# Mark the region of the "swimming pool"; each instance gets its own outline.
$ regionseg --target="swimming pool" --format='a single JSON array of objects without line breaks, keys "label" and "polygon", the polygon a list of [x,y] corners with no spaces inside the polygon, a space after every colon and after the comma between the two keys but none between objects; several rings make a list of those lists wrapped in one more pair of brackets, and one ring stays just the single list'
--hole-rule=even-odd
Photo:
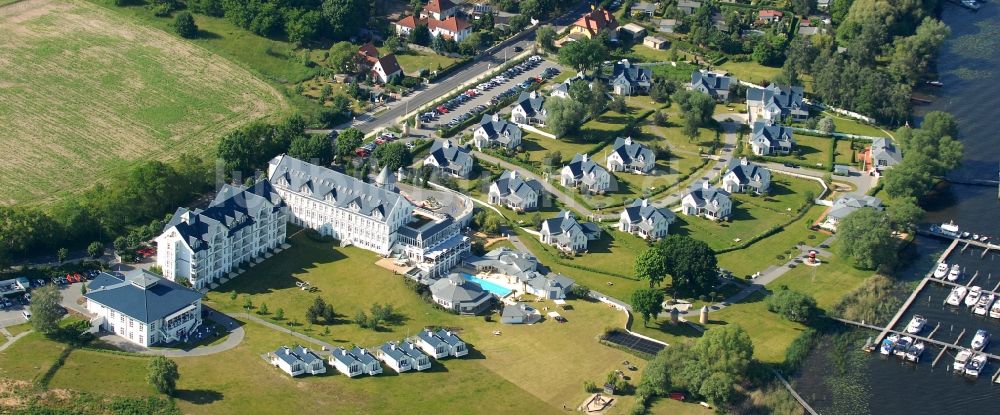
[{"label": "swimming pool", "polygon": [[474,276],[469,274],[461,274],[469,281],[474,282],[480,285],[484,289],[496,295],[501,298],[505,297],[513,291],[500,285]]}]

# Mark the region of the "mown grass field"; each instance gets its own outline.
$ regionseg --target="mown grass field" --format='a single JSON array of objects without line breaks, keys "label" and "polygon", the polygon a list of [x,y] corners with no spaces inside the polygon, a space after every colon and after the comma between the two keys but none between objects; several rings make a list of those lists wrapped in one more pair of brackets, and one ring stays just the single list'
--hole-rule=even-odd
[{"label": "mown grass field", "polygon": [[733,195],[732,219],[727,222],[716,222],[699,217],[678,215],[678,219],[671,231],[684,232],[697,239],[701,239],[714,249],[730,248],[766,231],[772,227],[789,221],[795,216],[797,209],[805,203],[805,193],[811,191],[817,196],[821,189],[814,181],[773,175],[771,186],[771,194],[766,197],[759,197],[742,194]]},{"label": "mown grass field", "polygon": [[[604,304],[575,300],[570,301],[574,309],[563,313],[570,322],[561,324],[549,320],[532,326],[500,325],[498,314],[488,323],[479,317],[459,317],[433,308],[405,286],[401,277],[373,265],[377,255],[354,247],[335,248],[336,244],[316,242],[300,235],[292,240],[294,247],[253,268],[243,275],[209,294],[208,303],[225,310],[241,311],[244,296],[249,296],[257,306],[265,302],[272,313],[280,306],[286,319],[275,323],[284,324],[293,319],[303,324],[291,328],[337,345],[374,346],[388,340],[397,340],[414,335],[426,325],[457,328],[481,358],[448,361],[435,367],[442,373],[408,375],[359,381],[336,377],[316,387],[345,388],[345,393],[373,394],[384,388],[414,390],[413,399],[402,398],[379,400],[385,406],[374,412],[395,413],[403,410],[404,401],[412,401],[419,394],[426,396],[426,409],[445,408],[439,400],[450,405],[469,405],[468,395],[484,396],[481,401],[520,400],[523,404],[504,404],[501,413],[538,407],[542,411],[578,405],[586,396],[582,388],[583,380],[599,381],[609,371],[620,367],[620,361],[628,359],[627,353],[597,344],[596,337],[606,327],[624,325],[625,314],[609,309]],[[375,302],[392,304],[401,316],[398,322],[376,331],[361,328],[350,322],[358,311],[368,310]],[[321,326],[310,326],[305,319],[305,310],[317,295],[330,302],[339,316],[327,335]],[[294,285],[296,281],[308,281],[320,291],[310,294]],[[419,385],[458,384],[432,393]],[[279,346],[280,343],[257,345],[257,355]],[[230,301],[229,292],[236,291],[239,298]],[[537,307],[554,306],[543,302]],[[502,335],[491,334],[498,329]]]},{"label": "mown grass field", "polygon": [[808,167],[818,169],[825,169],[829,164],[829,159],[831,148],[831,138],[811,136],[800,134],[794,136],[794,143],[790,155],[776,155],[775,158],[782,159],[794,160],[807,163]]},{"label": "mown grass field", "polygon": [[[381,376],[352,379],[336,374],[292,379],[259,358],[281,345],[301,344],[303,340],[253,322],[245,322],[246,337],[237,348],[211,356],[175,358],[181,374],[176,401],[185,414],[303,413],[334,412],[383,414],[409,413],[475,413],[478,403],[490,402],[490,412],[504,414],[561,412],[562,406],[575,407],[587,396],[582,387],[584,381],[601,382],[609,371],[623,369],[622,360],[637,361],[631,354],[599,344],[595,338],[607,327],[624,326],[625,314],[597,302],[570,300],[571,310],[561,311],[568,323],[544,322],[530,326],[501,325],[496,314],[490,323],[479,317],[459,317],[433,308],[405,286],[401,277],[373,265],[377,255],[355,248],[338,248],[336,244],[315,242],[301,235],[292,239],[293,248],[272,257],[208,296],[208,303],[223,310],[242,311],[243,296],[250,296],[255,304],[267,303],[271,312],[283,307],[286,318],[274,323],[284,325],[293,318],[303,324],[290,328],[337,345],[375,346],[382,342],[411,336],[427,325],[456,328],[474,351],[466,358],[435,361],[430,371],[397,375],[388,369]],[[64,365],[53,373],[51,388],[67,388],[112,395],[147,396],[155,393],[145,380],[148,358],[77,349],[68,355]],[[0,377],[31,381],[45,374],[64,347],[33,332],[0,354]],[[357,310],[365,310],[376,301],[394,304],[401,321],[374,332],[349,322]],[[305,323],[304,310],[318,294],[333,305],[340,321],[330,326],[330,334]],[[623,414],[632,406],[633,398],[625,395],[610,413]],[[308,281],[320,289],[318,293],[303,292],[293,282]],[[229,300],[230,289],[239,293],[236,301]],[[259,316],[270,321],[274,314]],[[629,372],[637,380],[640,372]],[[539,308],[554,304],[536,303]]]},{"label": "mown grass field", "polygon": [[79,1],[28,0],[0,9],[0,143],[7,153],[5,172],[0,178],[0,204],[48,202],[85,189],[103,177],[122,170],[138,160],[171,158],[182,152],[207,154],[217,138],[232,128],[281,111],[286,105],[279,93],[247,71],[219,57],[161,31],[140,26],[90,3]]}]

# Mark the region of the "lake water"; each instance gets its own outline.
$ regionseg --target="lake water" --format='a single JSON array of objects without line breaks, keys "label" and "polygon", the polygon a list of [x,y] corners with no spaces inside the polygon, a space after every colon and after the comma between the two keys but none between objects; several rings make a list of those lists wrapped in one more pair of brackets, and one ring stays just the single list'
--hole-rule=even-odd
[{"label": "lake water", "polygon": [[[824,381],[832,369],[832,363],[818,352],[808,359],[798,380],[797,389],[820,413],[929,414],[967,414],[1000,413],[1000,385],[992,385],[987,376],[972,380],[955,375],[949,370],[954,354],[948,351],[934,369],[930,363],[941,349],[927,347],[920,364],[906,364],[895,358],[887,359],[875,354],[861,363],[862,370],[853,377],[859,384],[841,388],[849,393],[836,392]],[[959,124],[965,149],[962,166],[949,176],[954,178],[996,179],[1000,162],[1000,2],[988,2],[976,13],[945,3],[942,19],[950,26],[952,33],[943,48],[938,67],[944,87],[931,91],[937,98],[934,103],[916,109],[917,116],[932,110],[947,111],[955,116]],[[1000,211],[996,187],[950,185],[927,204],[928,222],[937,223],[953,220],[964,230],[992,236],[995,243],[1000,237]],[[930,326],[941,325],[934,337],[943,340],[954,340],[963,329],[969,330],[959,345],[967,345],[976,329],[987,329],[996,336],[988,351],[1000,354],[1000,321],[973,315],[966,307],[949,307],[942,304],[949,290],[936,284],[929,284],[899,324],[903,328],[913,314],[920,314],[927,318]],[[954,254],[948,262],[959,262],[968,270],[981,272],[975,284],[991,288],[1000,283],[1000,253],[990,253],[981,258],[981,251],[970,250]],[[937,257],[947,246],[945,242],[919,237],[913,249],[919,257],[899,274],[900,278],[918,280],[932,268]],[[985,372],[990,375],[1000,369],[1000,364],[991,361]],[[845,395],[860,395],[858,402],[843,403],[856,397]],[[863,353],[853,349],[846,353]]]}]

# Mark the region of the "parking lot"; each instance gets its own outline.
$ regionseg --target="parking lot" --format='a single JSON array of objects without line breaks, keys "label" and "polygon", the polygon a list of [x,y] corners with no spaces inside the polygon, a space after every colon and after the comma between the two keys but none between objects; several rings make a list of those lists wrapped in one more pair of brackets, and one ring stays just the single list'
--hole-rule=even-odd
[{"label": "parking lot", "polygon": [[[0,309],[0,327],[4,327],[21,324],[28,321],[24,314],[25,311],[29,309],[30,301],[22,293],[8,296],[2,300],[4,304]],[[64,308],[80,312],[85,310],[85,306],[77,304],[82,295],[80,286],[86,282],[72,282],[61,279],[57,285],[58,285],[63,298],[62,304]],[[46,280],[30,279],[32,289],[48,284],[52,284],[52,280]],[[84,281],[88,278],[92,278],[97,274],[88,275],[85,273],[80,273]]]},{"label": "parking lot", "polygon": [[[451,109],[446,113],[438,115],[432,121],[427,121],[425,125],[434,128],[443,126],[465,114],[470,117],[477,119],[482,115],[473,111],[478,107],[484,109],[491,104],[492,100],[510,89],[515,88],[529,79],[541,77],[543,71],[550,68],[562,70],[558,64],[541,58],[538,64],[496,85],[484,90],[480,88],[477,95]],[[520,89],[513,94],[520,94]],[[475,85],[471,88],[475,88],[480,85]]]}]

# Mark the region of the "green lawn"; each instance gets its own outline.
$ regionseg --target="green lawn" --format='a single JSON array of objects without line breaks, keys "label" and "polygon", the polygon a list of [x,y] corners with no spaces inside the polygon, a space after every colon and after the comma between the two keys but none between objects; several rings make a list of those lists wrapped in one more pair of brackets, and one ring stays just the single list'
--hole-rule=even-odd
[{"label": "green lawn", "polygon": [[[772,265],[780,265],[785,263],[789,260],[783,251],[790,250],[795,253],[796,245],[800,242],[814,246],[827,238],[824,234],[811,230],[807,227],[827,208],[817,205],[811,207],[807,213],[800,219],[784,227],[782,231],[774,235],[769,236],[746,248],[722,254],[717,256],[720,267],[732,272],[738,277],[743,277],[765,269]],[[778,259],[779,254],[782,258]]]},{"label": "green lawn", "polygon": [[0,102],[0,143],[9,154],[0,181],[0,204],[51,202],[87,189],[108,176],[124,171],[139,160],[176,158],[181,152],[211,154],[217,138],[237,126],[282,112],[287,105],[281,94],[253,74],[206,50],[167,33],[132,23],[129,19],[88,2],[71,1],[42,4],[0,16],[0,38],[17,47],[3,48],[0,75],[3,98]]},{"label": "green lawn", "polygon": [[781,73],[781,68],[767,67],[752,61],[746,62],[741,62],[727,61],[717,68],[730,72],[735,75],[739,80],[753,83],[760,84],[764,81],[769,81]]},{"label": "green lawn", "polygon": [[835,131],[842,133],[878,137],[890,137],[890,135],[876,126],[868,125],[853,119],[843,117],[839,115],[829,112],[823,112],[823,116],[829,116],[834,119]]},{"label": "green lawn", "polygon": [[[427,53],[419,51],[413,51],[403,54],[396,54],[397,60],[403,72],[409,75],[417,74],[422,69],[426,69],[430,71],[435,71],[447,68],[459,61],[458,59],[432,53]],[[385,53],[384,47],[381,53]]]},{"label": "green lawn", "polygon": [[6,330],[11,333],[11,335],[15,336],[21,333],[33,329],[29,323],[24,323],[20,324],[6,327]]},{"label": "green lawn", "polygon": [[870,271],[859,270],[847,264],[843,259],[836,258],[822,258],[824,263],[818,267],[799,266],[789,271],[770,284],[775,289],[783,285],[791,289],[811,295],[815,298],[819,307],[827,310],[838,302],[847,293],[855,289],[867,278],[874,274]]},{"label": "green lawn", "polygon": [[[495,314],[492,323],[476,317],[461,317],[436,310],[405,287],[400,277],[373,265],[377,255],[354,248],[338,248],[335,244],[315,242],[301,235],[292,239],[293,248],[268,259],[227,285],[225,290],[234,290],[242,296],[233,303],[225,292],[210,292],[207,302],[222,309],[239,310],[243,295],[250,295],[256,304],[267,303],[270,309],[284,308],[287,317],[304,321],[303,310],[315,295],[300,290],[292,283],[297,280],[310,281],[342,316],[350,315],[377,300],[395,305],[403,320],[380,331],[363,330],[348,321],[332,325],[327,336],[318,327],[298,326],[292,328],[335,344],[373,346],[385,340],[397,340],[413,334],[427,325],[444,326],[458,330],[474,351],[467,358],[439,361],[427,372],[396,375],[389,370],[381,376],[350,379],[336,374],[291,379],[259,358],[281,345],[299,344],[303,340],[252,322],[244,323],[245,340],[234,349],[213,356],[176,358],[181,375],[176,400],[184,413],[227,414],[260,413],[310,413],[333,407],[348,408],[350,412],[379,414],[412,413],[467,413],[472,395],[480,402],[504,402],[490,407],[493,413],[557,413],[564,406],[575,407],[587,396],[582,387],[584,380],[600,381],[610,371],[621,368],[622,360],[636,361],[632,355],[600,344],[595,339],[607,327],[624,326],[625,314],[597,302],[569,300],[572,309],[560,312],[569,320],[566,324],[547,321],[530,326],[500,325]],[[144,378],[147,358],[76,349],[52,378],[51,387],[142,397],[153,393]],[[47,370],[61,351],[63,346],[32,333],[0,355],[0,377],[31,381]],[[624,413],[634,400],[626,395],[612,413]],[[554,307],[549,303],[537,303],[538,307]]]},{"label": "green lawn", "polygon": [[835,151],[836,151],[835,157],[835,161],[837,164],[848,165],[854,164],[851,162],[852,156],[851,141],[846,139],[838,139],[836,145]]},{"label": "green lawn", "polygon": [[64,349],[64,345],[50,341],[36,331],[22,338],[5,350],[0,353],[0,378],[19,380],[31,382],[43,375],[52,365]]},{"label": "green lawn", "polygon": [[794,140],[795,144],[792,148],[791,154],[784,156],[774,156],[779,159],[787,159],[807,163],[809,167],[820,169],[825,169],[829,163],[830,143],[832,139],[823,137],[810,136],[802,134],[794,134]]},{"label": "green lawn", "polygon": [[647,414],[656,415],[710,415],[715,413],[712,409],[706,408],[694,402],[683,402],[665,398],[658,398],[653,403],[648,410]]},{"label": "green lawn", "polygon": [[734,196],[732,219],[728,222],[716,222],[699,217],[679,215],[676,226],[693,237],[704,241],[714,249],[721,249],[739,245],[740,243],[764,232],[774,226],[785,223],[795,216],[798,207],[805,203],[804,195],[807,190],[819,194],[820,187],[812,181],[775,175],[772,176],[771,195],[764,197],[760,197],[738,194]]},{"label": "green lawn", "polygon": [[792,341],[806,329],[804,325],[786,320],[778,315],[767,310],[764,293],[757,292],[738,304],[730,306],[718,311],[709,313],[709,322],[707,327],[710,331],[713,326],[719,326],[731,324],[738,324],[748,333],[754,344],[754,357],[765,363],[782,363],[785,358],[785,351]]},{"label": "green lawn", "polygon": [[[538,256],[539,261],[554,272],[562,273],[575,279],[578,283],[613,297],[627,301],[635,290],[639,288],[648,287],[646,282],[605,273],[600,270],[607,270],[616,274],[629,276],[633,274],[634,264],[619,260],[613,261],[614,267],[603,266],[599,269],[586,270],[576,267],[595,262],[587,259],[577,262],[583,256],[572,259],[564,259],[558,256],[554,249],[544,245],[533,235],[518,231],[519,238],[529,249],[533,253]],[[631,237],[634,241],[629,241],[621,234],[616,241],[636,251],[628,254],[632,259],[647,248],[635,242],[640,242],[637,238]]]},{"label": "green lawn", "polygon": [[[271,311],[283,308],[287,318],[305,322],[304,310],[317,294],[332,303],[340,319],[350,320],[357,311],[366,310],[376,301],[393,304],[401,316],[401,321],[380,331],[366,330],[346,321],[330,326],[331,334],[325,335],[320,327],[300,326],[293,328],[335,344],[372,346],[388,340],[397,340],[430,325],[461,328],[462,336],[486,358],[473,360],[468,370],[484,377],[483,382],[466,381],[465,388],[475,390],[488,389],[505,380],[554,407],[577,404],[586,396],[580,386],[585,379],[602,376],[627,356],[624,352],[600,346],[593,339],[604,327],[624,325],[624,315],[597,303],[573,301],[574,309],[566,314],[571,323],[555,324],[547,322],[524,329],[483,322],[480,318],[460,317],[432,308],[404,285],[401,277],[373,265],[377,255],[352,247],[334,249],[335,244],[317,243],[300,235],[292,240],[294,247],[257,266],[209,295],[209,303],[228,310],[240,310],[244,295],[250,295],[255,304],[266,303]],[[293,284],[299,280],[308,281],[320,290],[316,295],[302,291]],[[234,290],[240,295],[236,301],[230,301],[228,293]],[[493,330],[503,330],[503,336],[492,336]],[[448,372],[456,372],[448,362]],[[383,412],[394,412],[390,407]]]},{"label": "green lawn", "polygon": [[[532,133],[527,133],[522,136],[522,146],[529,155],[530,162],[540,169],[542,168],[542,159],[547,152],[559,151],[565,164],[576,154],[586,152],[594,147],[595,142],[579,141],[569,138],[564,138],[554,139],[542,136]],[[558,166],[555,171],[562,167]]]},{"label": "green lawn", "polygon": [[[307,67],[300,58],[301,54],[291,43],[264,38],[234,25],[226,19],[212,17],[201,14],[194,14],[195,21],[199,29],[199,37],[188,41],[258,72],[266,78],[279,83],[295,83],[303,81],[319,74],[318,68]],[[113,6],[104,0],[88,0],[146,24],[173,34],[173,18],[167,17],[162,18],[154,16],[151,9],[143,5],[120,7]]]}]

